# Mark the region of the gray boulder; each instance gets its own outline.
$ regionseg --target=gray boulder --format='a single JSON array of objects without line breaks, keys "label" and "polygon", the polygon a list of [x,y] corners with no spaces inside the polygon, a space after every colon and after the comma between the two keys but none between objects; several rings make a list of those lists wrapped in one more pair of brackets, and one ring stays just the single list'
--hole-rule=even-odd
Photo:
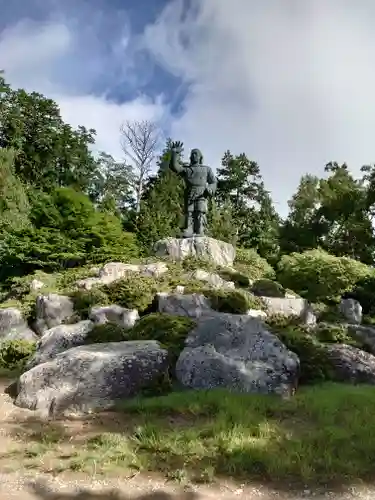
[{"label": "gray boulder", "polygon": [[17,396],[14,404],[20,407],[39,411],[41,416],[48,417],[71,413],[84,413],[96,410],[109,408],[118,400],[131,397],[135,395],[144,388],[151,387],[168,368],[168,352],[160,347],[159,343],[155,341],[127,341],[103,344],[95,344],[75,347],[56,355],[54,359],[39,365],[22,374],[17,383]]},{"label": "gray boulder", "polygon": [[235,248],[231,244],[205,236],[203,237],[181,238],[167,238],[156,242],[154,249],[156,256],[161,257],[167,257],[174,261],[180,261],[190,257],[204,260],[208,260],[219,266],[232,266],[236,256]]},{"label": "gray boulder", "polygon": [[373,327],[363,325],[349,324],[348,326],[348,330],[351,336],[355,339],[361,342],[367,346],[371,352],[371,353],[375,355],[375,328]]},{"label": "gray boulder", "polygon": [[19,340],[23,340],[32,342],[37,340],[38,338],[34,332],[29,328],[20,310],[16,308],[7,308],[3,309],[0,309],[0,341]]},{"label": "gray boulder", "polygon": [[344,382],[356,384],[360,383],[369,384],[375,384],[375,356],[358,348],[344,344],[333,344],[325,346],[325,350],[332,364],[336,380]]},{"label": "gray boulder", "polygon": [[43,335],[37,345],[36,351],[27,364],[27,370],[39,364],[44,363],[56,357],[56,355],[71,348],[84,344],[88,333],[92,330],[94,323],[90,321],[86,320],[76,324],[66,325],[60,325],[47,330]]},{"label": "gray boulder", "polygon": [[203,294],[186,294],[186,295],[174,293],[175,294],[161,293],[157,294],[158,312],[165,313],[176,316],[186,316],[192,318],[198,318],[204,315],[216,313],[211,307],[210,302]]},{"label": "gray boulder", "polygon": [[93,307],[90,312],[90,319],[97,324],[114,323],[124,328],[129,329],[133,327],[136,322],[139,318],[139,314],[136,309],[130,310],[114,304],[114,305],[105,306],[101,307]]},{"label": "gray boulder", "polygon": [[262,322],[246,315],[217,314],[211,317],[204,317],[199,320],[196,328],[191,331],[186,340],[186,346],[180,355],[176,367],[176,375],[181,384],[187,387],[195,389],[207,389],[220,387],[235,391],[249,393],[274,393],[282,395],[292,394],[297,383],[299,368],[299,360],[296,354],[289,351],[276,336],[270,333]]},{"label": "gray boulder", "polygon": [[267,316],[274,315],[282,315],[288,317],[299,317],[307,324],[312,326],[315,325],[317,320],[315,315],[308,303],[305,299],[298,297],[279,298],[273,297],[262,297],[262,300],[265,306]]},{"label": "gray boulder", "polygon": [[350,298],[346,299],[342,299],[340,305],[340,310],[342,314],[347,321],[352,324],[361,324],[362,320],[362,307],[360,303],[356,300]]},{"label": "gray boulder", "polygon": [[74,317],[74,307],[73,302],[70,297],[67,296],[50,293],[51,294],[38,296],[36,300],[36,313],[35,330],[41,335],[47,330],[54,327],[71,321]]}]

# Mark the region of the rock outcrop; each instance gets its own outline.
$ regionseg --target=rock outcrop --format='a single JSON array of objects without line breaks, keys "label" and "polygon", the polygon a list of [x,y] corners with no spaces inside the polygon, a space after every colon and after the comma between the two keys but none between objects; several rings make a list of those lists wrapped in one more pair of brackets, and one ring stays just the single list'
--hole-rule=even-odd
[{"label": "rock outcrop", "polygon": [[84,413],[95,410],[109,408],[118,400],[134,396],[143,389],[152,387],[165,372],[168,366],[168,352],[160,347],[159,343],[155,341],[127,341],[113,343],[88,345],[76,347],[57,354],[52,360],[38,365],[21,375],[17,384],[17,396],[14,404],[20,407],[39,411],[42,416],[49,417],[70,413]]},{"label": "rock outcrop", "polygon": [[224,388],[234,391],[250,393],[274,393],[285,396],[292,393],[298,381],[299,361],[297,355],[288,350],[276,336],[269,332],[261,321],[245,315],[223,314],[217,314],[210,317],[202,317],[195,328],[189,334],[184,348],[176,364],[176,377],[182,385],[194,389],[203,389]]},{"label": "rock outcrop", "polygon": [[210,261],[219,266],[232,266],[235,258],[235,249],[231,244],[205,236],[203,237],[181,238],[166,238],[155,243],[154,250],[157,257],[167,257],[174,261],[180,261],[190,257]]}]

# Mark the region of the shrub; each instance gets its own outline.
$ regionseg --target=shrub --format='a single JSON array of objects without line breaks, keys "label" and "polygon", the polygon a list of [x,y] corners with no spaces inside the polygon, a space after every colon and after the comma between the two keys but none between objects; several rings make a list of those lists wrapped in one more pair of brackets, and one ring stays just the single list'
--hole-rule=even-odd
[{"label": "shrub", "polygon": [[132,329],[125,333],[128,340],[156,340],[169,351],[173,360],[176,360],[179,354],[183,348],[186,337],[196,324],[191,318],[185,317],[174,316],[162,313],[153,313],[143,317],[136,323]]},{"label": "shrub", "polygon": [[250,309],[256,309],[258,310],[263,308],[263,303],[259,298],[247,292],[239,290],[209,289],[204,289],[203,293],[210,301],[212,308],[218,311],[226,313],[245,314]]},{"label": "shrub", "polygon": [[81,319],[88,319],[91,308],[95,306],[103,306],[109,303],[108,297],[102,289],[94,288],[88,291],[79,290],[72,293],[70,295],[74,305],[74,309],[79,315]]},{"label": "shrub", "polygon": [[34,353],[36,348],[36,343],[22,340],[11,340],[7,341],[0,342],[0,367],[1,369],[22,371],[24,368],[27,362]]},{"label": "shrub", "polygon": [[299,325],[297,319],[293,317],[291,321],[285,318],[267,318],[266,322],[270,329],[284,344],[289,350],[297,354],[300,360],[300,375],[299,380],[301,384],[310,384],[334,379],[332,365],[328,357],[324,348],[317,339],[306,327]]},{"label": "shrub", "polygon": [[142,276],[135,274],[123,279],[117,280],[110,284],[103,286],[102,289],[107,296],[111,304],[116,304],[129,309],[136,309],[140,312],[145,311],[152,303],[156,294],[160,289],[157,282],[154,278]]},{"label": "shrub", "polygon": [[221,278],[225,280],[234,282],[238,287],[243,288],[247,288],[251,285],[251,281],[248,275],[244,273],[242,273],[238,271],[226,268],[221,268],[218,273],[221,277]]},{"label": "shrub", "polygon": [[95,325],[93,329],[86,335],[85,343],[89,344],[93,344],[115,342],[119,342],[127,340],[126,335],[126,330],[122,327],[116,324],[112,323],[101,324]]},{"label": "shrub", "polygon": [[316,338],[321,342],[326,343],[341,343],[364,349],[364,345],[350,335],[350,331],[347,326],[338,324],[331,324],[321,322],[323,323],[319,323],[315,331]]},{"label": "shrub", "polygon": [[251,289],[253,294],[257,296],[272,297],[282,298],[285,297],[285,290],[281,284],[275,281],[267,279],[261,279],[254,282]]},{"label": "shrub", "polygon": [[359,280],[350,291],[344,294],[344,298],[352,298],[356,300],[361,304],[362,308],[364,314],[369,315],[375,315],[375,276],[368,276]]},{"label": "shrub", "polygon": [[317,302],[330,300],[337,301],[344,292],[348,290],[360,279],[374,273],[369,266],[350,258],[333,256],[324,251],[316,249],[307,251],[302,253],[293,253],[289,255],[284,255],[279,263],[278,270],[278,281],[285,287],[294,290],[308,300]]},{"label": "shrub", "polygon": [[256,280],[262,278],[267,278],[271,279],[275,278],[275,272],[271,265],[254,250],[252,249],[237,248],[236,251],[235,265],[236,269],[248,276],[252,280]]}]

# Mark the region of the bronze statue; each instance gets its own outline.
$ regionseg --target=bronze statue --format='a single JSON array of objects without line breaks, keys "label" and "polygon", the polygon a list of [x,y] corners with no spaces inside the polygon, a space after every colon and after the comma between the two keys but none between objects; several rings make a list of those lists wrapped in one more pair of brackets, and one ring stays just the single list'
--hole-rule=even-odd
[{"label": "bronze statue", "polygon": [[215,175],[210,167],[203,165],[203,157],[200,149],[192,149],[190,156],[190,163],[185,163],[181,162],[182,143],[178,142],[172,143],[171,157],[169,167],[183,178],[185,182],[184,204],[185,218],[183,237],[188,238],[194,236],[204,236],[207,223],[207,201],[209,197],[213,196],[216,190],[217,182]]}]

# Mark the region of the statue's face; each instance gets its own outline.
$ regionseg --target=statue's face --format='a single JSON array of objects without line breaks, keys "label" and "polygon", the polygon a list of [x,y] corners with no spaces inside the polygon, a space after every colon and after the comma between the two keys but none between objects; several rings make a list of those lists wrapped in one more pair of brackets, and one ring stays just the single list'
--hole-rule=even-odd
[{"label": "statue's face", "polygon": [[199,155],[198,151],[192,149],[190,159],[192,164],[196,164],[199,163]]}]

